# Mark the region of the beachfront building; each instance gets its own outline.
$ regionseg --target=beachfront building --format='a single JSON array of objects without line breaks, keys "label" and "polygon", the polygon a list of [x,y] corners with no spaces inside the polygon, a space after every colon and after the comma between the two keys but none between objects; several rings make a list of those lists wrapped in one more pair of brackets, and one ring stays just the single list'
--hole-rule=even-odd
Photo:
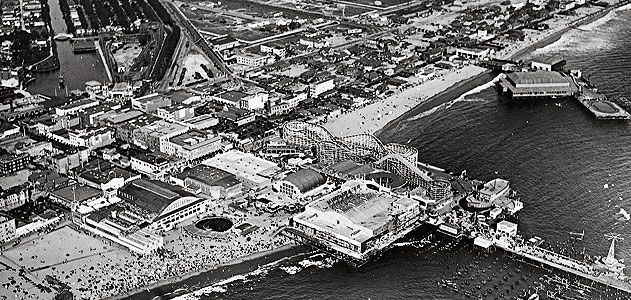
[{"label": "beachfront building", "polygon": [[468,48],[457,48],[456,51],[456,55],[462,58],[478,60],[484,59],[490,55],[490,49]]},{"label": "beachfront building", "polygon": [[79,226],[97,235],[108,239],[125,247],[132,252],[141,255],[149,254],[164,246],[164,238],[160,235],[146,229],[138,229],[144,220],[131,213],[124,210],[118,211],[113,206],[112,208],[94,212],[85,218]]},{"label": "beachfront building", "polygon": [[241,194],[243,185],[234,174],[225,171],[211,166],[203,165],[203,164],[184,171],[174,176],[171,176],[171,181],[190,190],[207,195],[214,199],[225,198],[230,198]]},{"label": "beachfront building", "polygon": [[331,76],[327,76],[327,77],[317,80],[309,85],[309,96],[312,98],[317,98],[321,95],[328,91],[335,89],[335,77]]},{"label": "beachfront building", "polygon": [[73,184],[75,185],[68,186],[50,193],[50,200],[56,203],[73,211],[78,211],[79,207],[83,204],[90,202],[97,201],[103,197],[103,192],[99,189],[90,186],[78,184]]},{"label": "beachfront building", "polygon": [[236,177],[243,183],[243,188],[247,190],[252,189],[260,189],[270,185],[273,174],[274,176],[280,169],[276,163],[260,158],[250,153],[246,153],[235,150],[231,150],[204,161],[203,164],[217,168],[236,175]]},{"label": "beachfront building", "polygon": [[513,99],[531,99],[544,98],[567,97],[573,96],[578,92],[578,88],[571,77],[558,72],[546,71],[537,71],[533,72],[519,72],[511,73],[500,79],[498,84],[502,92]]},{"label": "beachfront building", "polygon": [[369,181],[352,180],[343,184],[341,188],[307,205],[303,212],[291,218],[288,233],[298,241],[317,246],[338,256],[355,261],[364,261],[372,255],[398,238],[399,235],[416,227],[420,217],[420,207],[418,202],[410,198],[400,196],[383,191],[381,187]]},{"label": "beachfront building", "polygon": [[149,224],[146,228],[150,230],[169,230],[175,227],[179,223],[185,220],[207,211],[207,207],[209,203],[207,199],[198,197],[191,193],[183,190],[182,188],[165,182],[152,180],[138,179],[127,184],[118,190],[118,195],[122,200],[119,204],[132,214],[142,219]]},{"label": "beachfront building", "polygon": [[280,193],[292,199],[300,199],[314,191],[319,187],[326,183],[326,178],[319,172],[309,169],[303,169],[290,173],[281,180],[274,183],[274,188]]},{"label": "beachfront building", "polygon": [[531,67],[533,70],[550,71],[556,71],[560,72],[564,71],[564,68],[566,64],[565,60],[559,57],[553,57],[551,58],[545,59],[541,59],[533,60],[531,63]]}]

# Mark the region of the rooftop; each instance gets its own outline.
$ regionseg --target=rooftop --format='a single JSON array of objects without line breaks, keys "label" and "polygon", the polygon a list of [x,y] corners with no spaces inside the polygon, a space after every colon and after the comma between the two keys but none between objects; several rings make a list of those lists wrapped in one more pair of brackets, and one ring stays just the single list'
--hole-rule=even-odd
[{"label": "rooftop", "polygon": [[191,178],[195,180],[211,186],[220,186],[225,188],[229,188],[236,185],[240,183],[234,174],[225,171],[211,166],[203,165],[199,165],[193,168],[182,172],[175,177],[183,180],[187,178]]},{"label": "rooftop", "polygon": [[249,95],[239,91],[227,91],[218,94],[214,97],[217,97],[232,103],[238,104],[240,100],[248,96]]},{"label": "rooftop", "polygon": [[102,195],[101,190],[96,189],[89,186],[75,184],[52,192],[51,195],[56,197],[69,203],[80,202]]},{"label": "rooftop", "polygon": [[294,185],[303,193],[313,189],[325,183],[326,183],[326,178],[320,173],[310,169],[304,169],[297,171],[290,174],[285,177],[284,180],[290,182]]},{"label": "rooftop", "polygon": [[139,179],[131,182],[122,187],[119,191],[119,195],[129,203],[137,207],[150,214],[154,214],[159,215],[168,205],[182,197],[194,197],[194,195],[185,191],[178,187],[164,182],[152,180]]},{"label": "rooftop", "polygon": [[515,84],[518,85],[540,85],[560,83],[567,83],[571,79],[558,72],[542,71],[537,71],[533,72],[516,72],[507,74],[507,78]]},{"label": "rooftop", "polygon": [[176,144],[184,147],[185,148],[196,148],[202,145],[207,144],[207,142],[211,142],[220,141],[221,139],[220,137],[211,133],[199,130],[194,129],[185,133],[172,137],[169,141]]}]

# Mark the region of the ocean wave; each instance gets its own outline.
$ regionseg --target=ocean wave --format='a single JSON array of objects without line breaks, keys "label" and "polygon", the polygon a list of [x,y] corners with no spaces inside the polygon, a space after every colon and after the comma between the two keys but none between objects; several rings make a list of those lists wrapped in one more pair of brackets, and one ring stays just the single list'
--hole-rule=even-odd
[{"label": "ocean wave", "polygon": [[[254,278],[258,278],[266,276],[269,272],[274,269],[282,263],[294,259],[306,256],[310,256],[310,258],[315,258],[324,256],[324,254],[314,252],[302,253],[291,256],[285,257],[258,267],[258,268],[250,272],[233,276],[220,281],[208,286],[178,297],[173,298],[179,300],[197,300],[204,295],[207,295],[215,293],[226,293],[228,284],[236,282],[246,282],[250,281]],[[289,273],[284,266],[278,268]]]},{"label": "ocean wave", "polygon": [[618,26],[608,26],[613,21],[622,20],[614,10],[603,17],[591,23],[580,26],[575,29],[571,30],[564,34],[556,41],[532,52],[532,56],[544,54],[555,53],[566,51],[579,52],[589,52],[599,50],[611,49],[615,45],[613,37],[615,32],[618,32]]},{"label": "ocean wave", "polygon": [[417,120],[431,115],[438,111],[439,109],[444,107],[449,103],[443,103],[419,114],[406,119],[406,122]]}]

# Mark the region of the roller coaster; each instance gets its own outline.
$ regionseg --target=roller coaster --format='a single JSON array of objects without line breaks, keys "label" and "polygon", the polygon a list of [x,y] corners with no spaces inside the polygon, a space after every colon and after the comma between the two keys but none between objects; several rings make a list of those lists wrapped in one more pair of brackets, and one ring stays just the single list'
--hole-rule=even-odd
[{"label": "roller coaster", "polygon": [[314,149],[319,161],[328,166],[348,159],[360,163],[369,164],[381,169],[391,172],[405,179],[410,185],[428,190],[428,197],[435,199],[440,199],[449,195],[451,191],[451,186],[448,182],[430,177],[430,173],[417,167],[418,149],[409,146],[393,143],[384,144],[372,134],[361,134],[342,137],[336,137],[325,128],[320,125],[297,121],[292,121],[284,124],[282,128],[282,137],[288,143],[303,148]]}]

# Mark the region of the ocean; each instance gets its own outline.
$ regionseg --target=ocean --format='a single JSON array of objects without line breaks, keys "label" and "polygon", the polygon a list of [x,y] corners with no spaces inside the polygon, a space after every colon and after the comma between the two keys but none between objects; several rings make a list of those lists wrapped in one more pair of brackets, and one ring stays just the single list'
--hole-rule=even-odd
[{"label": "ocean", "polygon": [[[378,136],[386,142],[407,143],[419,149],[419,160],[457,172],[465,170],[469,176],[484,180],[500,177],[509,180],[513,188],[519,192],[525,207],[519,214],[519,231],[526,237],[541,236],[552,249],[576,257],[606,255],[610,243],[604,234],[615,233],[626,239],[617,243],[616,252],[617,258],[629,260],[631,256],[631,227],[623,212],[631,211],[631,124],[624,121],[597,121],[573,100],[542,101],[523,104],[510,103],[496,92],[492,82],[497,74],[488,73],[435,98],[413,110],[379,132]],[[485,253],[473,248],[469,241],[456,242],[420,229],[372,262],[357,270],[317,252],[303,253],[210,283],[197,280],[188,280],[179,285],[193,291],[176,299],[465,299],[469,297],[489,299],[523,299],[537,292],[544,299],[629,299],[629,295],[623,295],[563,273],[516,260],[501,252]],[[582,69],[599,89],[610,97],[631,96],[631,33],[631,9],[620,9],[593,23],[571,30],[555,42],[533,52],[526,59],[560,55],[568,61],[567,69]],[[570,232],[584,232],[583,241],[572,240]]]}]

